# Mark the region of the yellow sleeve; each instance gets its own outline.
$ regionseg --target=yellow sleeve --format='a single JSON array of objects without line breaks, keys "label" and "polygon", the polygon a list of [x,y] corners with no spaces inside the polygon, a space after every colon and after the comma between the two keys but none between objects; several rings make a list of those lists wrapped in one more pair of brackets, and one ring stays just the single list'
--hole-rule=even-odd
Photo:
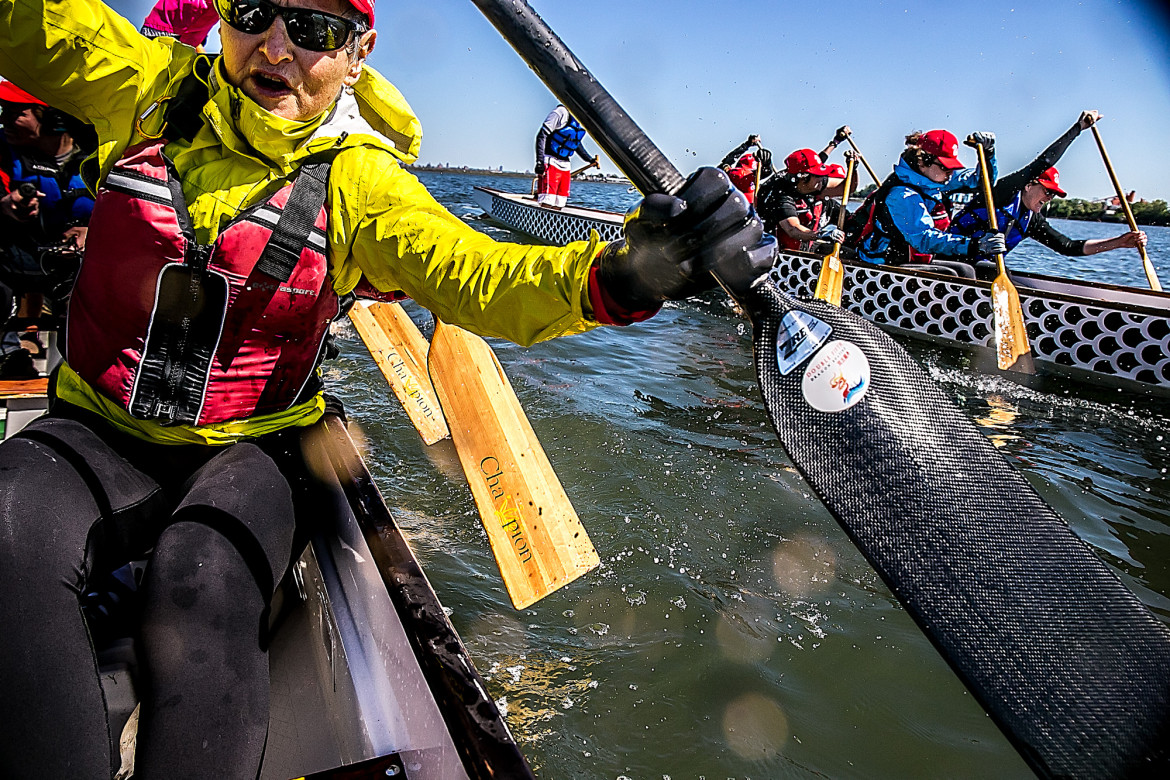
[{"label": "yellow sleeve", "polygon": [[168,38],[149,40],[139,34],[136,26],[97,0],[0,0],[0,74],[49,104],[94,125],[102,142],[127,144],[133,135],[135,120],[148,105],[161,95],[180,70],[194,57],[194,51]]},{"label": "yellow sleeve", "polygon": [[530,246],[498,242],[465,224],[436,201],[414,175],[405,170],[385,151],[361,146],[337,156],[330,178],[330,236],[335,286],[340,294],[352,290],[363,278],[380,291],[401,290],[442,319],[484,336],[503,338],[526,346],[553,337],[582,332],[598,325],[589,306],[587,287],[590,267],[602,245],[595,233],[592,240],[563,247]]}]

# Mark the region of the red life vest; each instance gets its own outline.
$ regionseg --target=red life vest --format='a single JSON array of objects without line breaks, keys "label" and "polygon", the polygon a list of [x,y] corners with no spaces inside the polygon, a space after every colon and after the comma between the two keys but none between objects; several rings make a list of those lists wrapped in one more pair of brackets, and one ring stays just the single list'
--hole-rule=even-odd
[{"label": "red life vest", "polygon": [[[824,211],[824,202],[818,199],[810,206],[807,199],[794,198],[794,202],[799,211],[797,215],[800,224],[807,229],[816,232],[822,227],[822,218]],[[812,241],[804,241],[791,237],[780,228],[776,234],[783,249],[807,251],[811,248]]]},{"label": "red life vest", "polygon": [[324,354],[330,324],[342,311],[328,271],[325,196],[330,162],[306,163],[296,177],[265,202],[247,209],[226,225],[212,245],[197,243],[176,172],[162,151],[165,141],[150,141],[129,149],[106,178],[95,203],[85,254],[71,298],[66,329],[66,357],[71,367],[90,385],[140,419],[203,425],[282,411],[317,392],[317,367]]},{"label": "red life vest", "polygon": [[749,204],[753,204],[755,199],[757,162],[752,154],[745,154],[736,165],[727,171],[728,176],[734,186],[744,194]]}]

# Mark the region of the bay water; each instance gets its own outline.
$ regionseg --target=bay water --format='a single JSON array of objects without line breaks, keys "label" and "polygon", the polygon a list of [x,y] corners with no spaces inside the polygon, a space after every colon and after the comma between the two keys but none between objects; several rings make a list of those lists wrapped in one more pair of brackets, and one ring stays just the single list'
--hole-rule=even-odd
[{"label": "bay water", "polygon": [[[424,446],[355,333],[343,330],[343,356],[328,369],[328,384],[345,401],[376,480],[538,777],[646,780],[760,780],[764,778],[1027,778],[1030,771],[794,470],[772,430],[756,385],[749,327],[717,293],[669,306],[646,324],[599,330],[526,348],[490,341],[603,562],[600,568],[522,612],[510,607],[451,442]],[[961,354],[906,344],[944,389],[1092,548],[1161,619],[1170,621],[1170,482],[1167,478],[1170,405],[1072,384],[1032,391],[1003,375],[977,374]],[[1008,258],[1013,268],[1145,287],[1137,252],[1124,250],[1073,261],[1028,241]],[[454,173],[421,173],[424,184],[452,212],[500,240],[523,240],[483,219],[470,194],[476,184],[527,193],[530,180]],[[623,211],[639,197],[620,184],[574,183],[572,202]],[[1170,285],[1170,228],[1149,228],[1151,257]],[[1122,231],[1119,225],[1057,221],[1057,228],[1075,237],[1109,237]],[[409,302],[406,308],[429,336],[430,315]]]}]

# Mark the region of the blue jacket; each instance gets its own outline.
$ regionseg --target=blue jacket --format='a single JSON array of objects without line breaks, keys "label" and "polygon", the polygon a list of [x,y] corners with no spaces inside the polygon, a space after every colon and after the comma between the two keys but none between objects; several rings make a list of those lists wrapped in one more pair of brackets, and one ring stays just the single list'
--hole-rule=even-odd
[{"label": "blue jacket", "polygon": [[[937,228],[932,213],[946,194],[961,191],[977,191],[981,183],[978,168],[964,169],[956,173],[945,183],[934,182],[916,171],[904,158],[900,158],[893,171],[894,181],[883,202],[877,204],[873,230],[865,239],[859,249],[859,256],[868,262],[884,263],[892,246],[908,245],[919,253],[953,257],[968,255],[972,241],[969,237],[947,233]],[[993,154],[988,157],[992,182],[997,177],[996,159]]]}]

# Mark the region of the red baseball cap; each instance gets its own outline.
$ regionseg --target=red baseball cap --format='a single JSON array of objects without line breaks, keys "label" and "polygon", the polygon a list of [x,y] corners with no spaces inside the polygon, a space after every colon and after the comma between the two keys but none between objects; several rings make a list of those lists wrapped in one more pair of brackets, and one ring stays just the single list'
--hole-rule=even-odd
[{"label": "red baseball cap", "polygon": [[746,168],[750,170],[754,170],[756,163],[755,157],[750,153],[749,153],[742,156],[736,163],[736,167]]},{"label": "red baseball cap", "polygon": [[1059,186],[1058,170],[1054,167],[1049,167],[1037,178],[1037,182],[1045,188],[1049,190],[1059,197],[1066,197],[1067,193]]},{"label": "red baseball cap", "polygon": [[13,83],[9,81],[0,81],[0,101],[18,104],[29,104],[46,106],[47,104],[21,89]]},{"label": "red baseball cap", "polygon": [[350,4],[359,11],[367,15],[371,26],[372,27],[374,23],[374,8],[375,0],[349,0]]},{"label": "red baseball cap", "polygon": [[819,156],[814,150],[805,148],[794,151],[785,160],[785,167],[788,174],[793,175],[804,173],[817,176],[828,176],[833,175],[833,167],[824,165]]},{"label": "red baseball cap", "polygon": [[957,159],[958,145],[957,138],[950,132],[940,129],[936,129],[923,134],[919,141],[919,148],[936,157],[943,167],[953,170],[964,168],[963,164]]}]

